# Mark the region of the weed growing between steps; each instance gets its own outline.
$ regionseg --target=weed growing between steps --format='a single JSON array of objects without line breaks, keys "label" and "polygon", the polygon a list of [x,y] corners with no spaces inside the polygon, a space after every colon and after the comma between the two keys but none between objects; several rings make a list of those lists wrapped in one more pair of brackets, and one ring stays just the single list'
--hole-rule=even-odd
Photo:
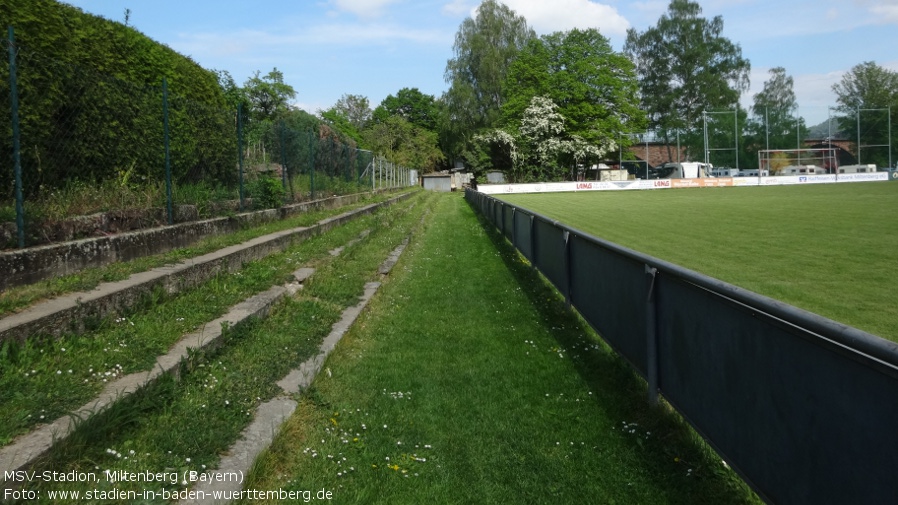
[{"label": "weed growing between steps", "polygon": [[[36,470],[101,472],[109,470],[173,472],[210,470],[217,464],[219,455],[235,441],[243,428],[251,421],[253,412],[258,405],[279,393],[275,382],[314,354],[346,306],[335,302],[339,297],[318,296],[305,290],[275,307],[269,316],[228,332],[224,346],[212,353],[195,353],[178,380],[168,377],[81,425],[68,440],[54,447],[49,458],[39,463]],[[324,252],[359,236],[359,229],[344,227],[322,236],[316,250],[318,255],[303,262],[303,266],[311,262],[318,269],[312,278],[341,292],[355,292],[355,304],[366,281],[375,278],[378,265],[418,221],[419,216],[406,205],[378,214],[365,223],[370,231],[366,238],[346,247],[343,255],[335,258]],[[89,490],[94,488],[112,489],[111,483],[51,485],[53,489]],[[142,483],[117,483],[117,489],[158,489],[163,486]],[[180,481],[164,487],[170,490],[188,487]],[[45,492],[51,489],[49,483],[32,488]],[[341,240],[327,239],[332,234],[341,236]],[[290,271],[301,265],[293,264]]]},{"label": "weed growing between steps", "polygon": [[[169,298],[157,291],[131,312],[100,322],[97,329],[87,334],[56,339],[32,339],[23,344],[9,342],[0,344],[0,445],[7,445],[16,436],[41,423],[52,421],[92,399],[110,382],[123,375],[152,368],[157,356],[163,354],[183,335],[224,314],[229,307],[276,284],[283,284],[298,267],[332,262],[328,251],[346,243],[395,213],[402,214],[412,201],[351,222],[320,235],[312,237],[282,252],[246,265],[238,272],[221,274],[194,289]],[[337,277],[348,272],[336,272]]]},{"label": "weed growing between steps", "polygon": [[43,300],[72,292],[92,290],[101,283],[122,280],[135,273],[170,264],[176,263],[271,233],[298,227],[311,226],[325,218],[337,215],[350,210],[391,198],[396,194],[381,194],[371,196],[355,204],[335,209],[302,213],[284,220],[267,223],[233,233],[206,238],[188,247],[176,249],[165,253],[124,262],[120,262],[96,268],[88,268],[76,273],[42,281],[26,286],[13,287],[0,293],[0,317],[8,315]]},{"label": "weed growing between steps", "polygon": [[268,451],[258,459],[245,488],[257,490],[332,490],[335,503],[652,503],[757,503],[744,484],[680,421],[663,408],[651,408],[645,401],[645,384],[574,315],[565,309],[563,301],[496,233],[486,231],[460,196],[442,196],[427,231],[414,241],[369,307],[324,365],[329,372],[318,377]]}]

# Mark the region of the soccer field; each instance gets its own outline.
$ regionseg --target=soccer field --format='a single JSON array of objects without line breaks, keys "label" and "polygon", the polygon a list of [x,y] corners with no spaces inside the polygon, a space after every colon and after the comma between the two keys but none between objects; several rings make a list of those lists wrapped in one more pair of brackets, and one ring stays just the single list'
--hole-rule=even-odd
[{"label": "soccer field", "polygon": [[898,252],[898,219],[894,213],[898,202],[898,184],[880,182],[797,186],[686,189],[659,191],[624,191],[507,195],[499,195],[502,199],[560,221],[595,236],[689,268],[894,341],[898,341],[898,312],[894,308],[898,285],[895,256]]}]

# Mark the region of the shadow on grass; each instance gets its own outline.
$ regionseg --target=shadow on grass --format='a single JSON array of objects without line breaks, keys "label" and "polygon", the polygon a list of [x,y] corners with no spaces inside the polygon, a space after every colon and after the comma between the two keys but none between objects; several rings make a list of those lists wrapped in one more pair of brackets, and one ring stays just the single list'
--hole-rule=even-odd
[{"label": "shadow on grass", "polygon": [[[565,349],[580,377],[595,395],[598,406],[611,419],[621,420],[616,429],[624,433],[639,453],[643,454],[647,465],[670,493],[668,497],[672,502],[705,503],[763,503],[749,487],[691,427],[687,422],[662,399],[656,407],[647,401],[647,384],[628,363],[605,342],[574,309],[568,309],[563,296],[506,240],[505,236],[472,207],[473,212],[495,246],[505,264],[533,307],[552,330],[552,334],[561,349]],[[639,433],[653,435],[643,437]]]}]

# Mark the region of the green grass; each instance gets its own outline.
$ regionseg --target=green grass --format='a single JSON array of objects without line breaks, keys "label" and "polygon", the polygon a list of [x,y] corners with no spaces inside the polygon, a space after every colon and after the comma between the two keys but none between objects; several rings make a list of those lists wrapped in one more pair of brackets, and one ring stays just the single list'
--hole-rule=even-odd
[{"label": "green grass", "polygon": [[485,228],[459,195],[443,195],[424,232],[416,237],[366,312],[338,346],[269,451],[256,464],[245,488],[263,490],[332,491],[335,503],[529,503],[715,503],[752,503],[757,501],[742,482],[678,419],[663,407],[650,408],[645,399],[645,385],[568,310],[558,296],[497,235]]},{"label": "green grass", "polygon": [[898,246],[898,221],[893,216],[898,194],[898,183],[853,183],[845,184],[797,186],[542,194],[538,195],[502,195],[502,199],[563,222],[582,231],[785,302],[891,340],[898,340],[898,314],[893,307],[898,274],[892,266]]},{"label": "green grass", "polygon": [[[40,339],[36,336],[23,344],[10,341],[0,344],[0,446],[7,444],[16,436],[27,431],[37,424],[54,420],[96,396],[108,382],[122,375],[151,368],[157,356],[165,353],[181,336],[224,314],[229,307],[276,284],[283,284],[291,272],[302,266],[330,262],[329,250],[348,242],[364,230],[379,226],[380,221],[411,204],[398,204],[398,209],[360,218],[321,235],[316,235],[281,252],[248,264],[238,272],[220,274],[194,289],[172,296],[157,292],[128,313],[99,322],[97,328],[85,335],[68,335],[58,339]],[[245,234],[238,233],[230,242]]]},{"label": "green grass", "polygon": [[[332,297],[309,291],[311,286],[275,308],[270,317],[252,322],[228,333],[225,346],[213,353],[195,353],[178,381],[169,377],[121,402],[82,425],[65,442],[55,445],[50,456],[35,467],[39,470],[73,470],[99,472],[104,470],[155,471],[210,470],[251,419],[254,408],[279,392],[275,382],[317,352],[318,346],[344,308],[341,296]],[[413,200],[409,205],[397,206],[371,217],[370,232],[366,238],[348,247],[338,259],[327,254],[302,262],[319,268],[309,282],[336,286],[359,297],[366,281],[376,277],[377,266],[418,222]],[[43,492],[53,489],[111,489],[111,483],[102,482],[96,486],[43,484],[35,487]],[[332,247],[345,244],[347,238],[338,228],[321,237],[335,235],[327,243]],[[141,489],[144,483],[120,484],[118,489]],[[150,489],[159,489],[159,485],[146,485]],[[171,491],[178,486],[166,485]]]}]

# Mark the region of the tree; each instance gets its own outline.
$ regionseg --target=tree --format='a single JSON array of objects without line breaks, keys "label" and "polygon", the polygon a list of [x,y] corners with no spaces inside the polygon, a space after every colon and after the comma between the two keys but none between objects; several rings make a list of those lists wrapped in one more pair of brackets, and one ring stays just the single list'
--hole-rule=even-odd
[{"label": "tree", "polygon": [[336,103],[332,109],[338,114],[345,118],[358,131],[364,130],[371,118],[372,114],[368,98],[360,95],[344,94]]},{"label": "tree", "polygon": [[342,113],[335,107],[325,111],[320,111],[318,116],[334,130],[342,135],[343,137],[351,139],[358,144],[364,144],[360,130]]},{"label": "tree", "polygon": [[657,24],[641,33],[632,28],[628,30],[624,51],[635,64],[641,92],[641,103],[649,118],[649,127],[660,132],[669,145],[674,130],[685,130],[696,133],[701,131],[703,111],[736,107],[741,92],[749,87],[750,62],[742,57],[740,46],[721,36],[724,21],[719,15],[710,20],[701,17],[700,4],[687,0],[672,0],[666,13],[662,15]]},{"label": "tree", "polygon": [[566,118],[558,111],[558,107],[548,96],[534,96],[523,113],[517,129],[496,129],[474,136],[475,140],[493,148],[497,148],[511,160],[512,168],[510,178],[517,181],[536,180],[564,180],[569,174],[573,180],[583,160],[600,158],[616,147],[615,141],[606,138],[599,142],[588,142],[578,135],[567,132],[565,126]]},{"label": "tree", "polygon": [[470,132],[493,126],[499,117],[502,104],[503,88],[508,68],[522,47],[535,36],[535,32],[529,28],[525,19],[497,0],[485,0],[478,8],[476,17],[464,19],[456,35],[453,48],[454,56],[448,61],[444,76],[449,88],[443,97],[447,110],[447,119],[444,123],[444,134],[453,155],[459,155],[469,147],[467,138]]},{"label": "tree", "polygon": [[398,115],[415,125],[430,131],[437,132],[439,123],[439,106],[434,96],[425,94],[416,88],[403,88],[398,91],[396,95],[388,95],[374,111],[371,118],[377,122],[383,122],[390,116]]},{"label": "tree", "polygon": [[[891,109],[891,120],[894,125],[898,119],[898,72],[881,67],[874,62],[868,61],[855,66],[848,73],[844,74],[841,81],[833,85],[832,89],[837,97],[840,127],[844,131],[856,131],[860,128],[860,151],[857,157],[864,163],[875,163],[881,167],[889,165],[889,153],[886,147],[861,147],[867,145],[889,145],[888,132],[888,120],[886,111],[869,109]],[[893,128],[892,144],[893,152],[898,136]],[[858,125],[858,114],[860,114],[860,127]],[[890,159],[895,160],[894,154]]]},{"label": "tree", "polygon": [[762,149],[794,149],[802,147],[801,140],[808,137],[808,130],[803,119],[797,116],[798,104],[793,88],[794,82],[783,67],[776,67],[769,70],[770,78],[765,82],[762,90],[754,95],[752,110],[753,118],[746,123],[745,139],[747,160],[750,164],[756,161],[758,151]]},{"label": "tree", "polygon": [[595,29],[558,32],[530,41],[510,67],[505,88],[506,98],[503,108],[504,119],[509,122],[521,117],[525,109],[531,107],[533,98],[539,96],[549,97],[557,106],[559,113],[564,117],[566,130],[588,142],[599,144],[618,137],[619,132],[639,131],[645,127],[645,114],[638,107],[638,85],[632,63],[624,55],[614,52],[609,41]]},{"label": "tree", "polygon": [[244,86],[245,91],[251,106],[250,117],[255,120],[272,120],[289,110],[289,100],[295,98],[296,94],[295,90],[283,81],[283,73],[275,68],[264,77],[260,77],[260,72],[256,71],[253,77],[247,80]]},{"label": "tree", "polygon": [[266,146],[275,145],[274,138],[277,134],[276,129],[276,123],[286,117],[290,109],[288,101],[296,96],[295,90],[289,85],[284,82],[282,73],[275,68],[262,78],[257,70],[253,77],[247,80],[244,86],[244,91],[250,110],[244,113],[244,117],[248,120],[244,126],[246,142],[246,154],[251,161],[267,163],[271,153]]},{"label": "tree", "polygon": [[383,121],[372,124],[364,133],[364,138],[367,146],[377,153],[383,154],[390,161],[412,168],[426,170],[433,170],[444,157],[437,145],[437,132],[428,131],[411,123],[400,115],[393,115]]}]

